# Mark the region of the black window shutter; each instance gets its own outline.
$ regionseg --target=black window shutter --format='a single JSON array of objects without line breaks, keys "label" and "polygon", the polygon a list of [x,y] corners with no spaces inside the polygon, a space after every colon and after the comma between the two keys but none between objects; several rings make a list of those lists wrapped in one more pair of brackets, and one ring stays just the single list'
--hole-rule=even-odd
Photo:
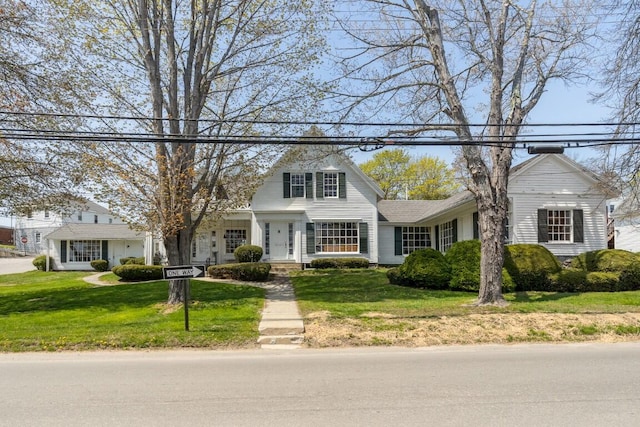
[{"label": "black window shutter", "polygon": [[283,198],[290,198],[291,196],[290,189],[291,191],[290,180],[290,173],[283,173]]},{"label": "black window shutter", "polygon": [[346,199],[346,173],[342,172],[338,174],[339,194],[339,198],[342,199]]},{"label": "black window shutter", "polygon": [[473,238],[475,239],[479,239],[479,214],[478,212],[474,212],[473,215]]},{"label": "black window shutter", "polygon": [[67,242],[66,240],[62,240],[60,244],[60,253],[61,263],[66,263],[67,261]]},{"label": "black window shutter", "polygon": [[359,223],[359,240],[360,248],[359,252],[363,254],[367,254],[369,252],[368,249],[368,224],[366,223]]},{"label": "black window shutter", "polygon": [[397,255],[403,255],[402,248],[403,250],[402,241],[402,227],[395,227],[394,230],[394,249],[395,247],[394,254]]},{"label": "black window shutter", "polygon": [[573,237],[574,243],[584,243],[584,227],[583,214],[583,210],[573,210],[573,231],[574,235]]},{"label": "black window shutter", "polygon": [[307,247],[307,254],[315,254],[316,250],[315,249],[315,228],[314,223],[307,223],[306,226],[306,231],[307,237],[306,235]]},{"label": "black window shutter", "polygon": [[309,199],[313,199],[313,174],[311,173],[305,173],[305,188],[306,198]]},{"label": "black window shutter", "polygon": [[324,182],[323,183],[324,177],[324,176],[323,172],[317,172],[316,175],[316,198],[320,199],[324,198],[324,192],[323,188]]},{"label": "black window shutter", "polygon": [[548,211],[545,209],[538,209],[538,242],[548,242]]},{"label": "black window shutter", "polygon": [[436,225],[434,230],[435,244],[435,248],[436,250],[440,250],[439,237],[439,225]]},{"label": "black window shutter", "polygon": [[458,234],[457,219],[453,219],[452,222],[452,243],[454,243],[458,241]]},{"label": "black window shutter", "polygon": [[101,249],[102,254],[100,255],[102,255],[101,259],[104,260],[108,261],[108,240],[103,240],[102,243],[102,251]]}]

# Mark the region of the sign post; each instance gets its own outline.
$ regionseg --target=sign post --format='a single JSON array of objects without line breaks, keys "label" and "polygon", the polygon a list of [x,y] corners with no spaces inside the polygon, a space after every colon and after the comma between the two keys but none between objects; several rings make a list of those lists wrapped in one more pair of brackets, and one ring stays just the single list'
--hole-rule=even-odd
[{"label": "sign post", "polygon": [[26,234],[21,237],[21,241],[23,244],[24,255],[26,256],[26,245],[28,241]]},{"label": "sign post", "polygon": [[185,331],[189,331],[189,317],[188,310],[190,286],[190,278],[204,277],[205,267],[200,265],[196,266],[186,265],[188,266],[171,266],[163,268],[163,278],[169,280],[176,280],[185,279],[183,284],[184,298]]}]

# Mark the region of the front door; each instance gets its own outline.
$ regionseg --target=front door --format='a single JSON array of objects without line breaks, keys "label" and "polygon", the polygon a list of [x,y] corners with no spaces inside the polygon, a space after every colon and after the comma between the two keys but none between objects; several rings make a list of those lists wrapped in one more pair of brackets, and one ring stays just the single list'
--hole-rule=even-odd
[{"label": "front door", "polygon": [[271,223],[270,228],[271,239],[270,244],[271,259],[276,260],[284,260],[289,259],[289,239],[290,227],[288,223],[283,223],[277,222],[275,223]]}]

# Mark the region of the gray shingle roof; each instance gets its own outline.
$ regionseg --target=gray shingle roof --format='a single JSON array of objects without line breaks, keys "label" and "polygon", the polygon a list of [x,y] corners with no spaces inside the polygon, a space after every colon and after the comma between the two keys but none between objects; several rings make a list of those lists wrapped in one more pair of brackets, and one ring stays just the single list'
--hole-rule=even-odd
[{"label": "gray shingle roof", "polygon": [[132,230],[129,225],[123,224],[75,224],[71,223],[62,226],[44,237],[49,239],[68,240],[74,239],[97,240],[137,240],[144,239],[145,233],[141,231]]},{"label": "gray shingle roof", "polygon": [[463,191],[443,200],[382,200],[378,202],[378,214],[379,221],[383,221],[395,223],[414,223],[424,221],[439,215],[451,209],[474,200],[472,193],[468,191]]}]

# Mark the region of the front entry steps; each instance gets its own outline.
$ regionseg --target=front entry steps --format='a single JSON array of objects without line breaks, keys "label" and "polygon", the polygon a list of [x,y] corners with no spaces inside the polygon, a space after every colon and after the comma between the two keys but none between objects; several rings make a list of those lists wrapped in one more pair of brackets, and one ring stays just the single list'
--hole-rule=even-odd
[{"label": "front entry steps", "polygon": [[298,348],[304,342],[304,325],[301,317],[299,313],[293,289],[287,275],[277,275],[272,285],[267,288],[266,300],[259,328],[260,335],[257,342],[264,348]]}]

